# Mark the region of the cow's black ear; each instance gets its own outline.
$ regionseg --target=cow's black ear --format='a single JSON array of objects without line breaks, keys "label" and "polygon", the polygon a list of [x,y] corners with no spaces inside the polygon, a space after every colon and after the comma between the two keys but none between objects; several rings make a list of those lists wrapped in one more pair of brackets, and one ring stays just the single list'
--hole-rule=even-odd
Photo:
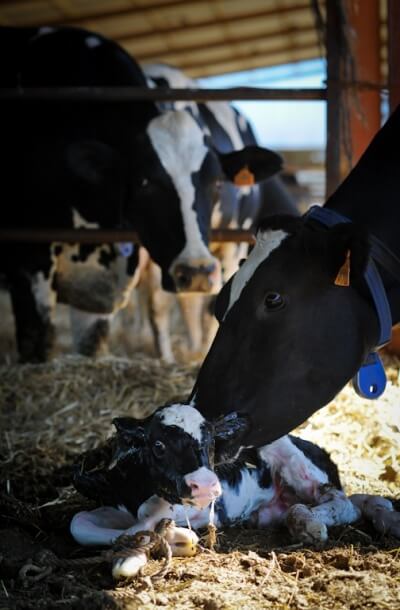
[{"label": "cow's black ear", "polygon": [[106,179],[112,169],[116,167],[116,152],[109,146],[99,141],[94,140],[82,141],[74,142],[67,147],[66,154],[67,163],[74,174],[88,183],[94,186],[99,185]]},{"label": "cow's black ear", "polygon": [[118,442],[123,444],[125,447],[142,445],[145,441],[147,437],[145,422],[147,420],[139,420],[129,417],[122,417],[118,418],[114,418],[112,422],[116,429]]},{"label": "cow's black ear", "polygon": [[283,160],[281,156],[273,151],[268,149],[256,146],[248,146],[240,150],[224,154],[218,153],[219,158],[225,177],[234,183],[238,186],[243,186],[250,185],[255,182],[259,182],[273,176],[281,170],[283,165]]},{"label": "cow's black ear", "polygon": [[368,243],[367,233],[363,229],[356,226],[351,223],[343,223],[334,226],[329,230],[328,235],[329,240],[327,254],[327,266],[335,284],[341,286],[350,285],[361,281],[367,265],[370,247]]}]

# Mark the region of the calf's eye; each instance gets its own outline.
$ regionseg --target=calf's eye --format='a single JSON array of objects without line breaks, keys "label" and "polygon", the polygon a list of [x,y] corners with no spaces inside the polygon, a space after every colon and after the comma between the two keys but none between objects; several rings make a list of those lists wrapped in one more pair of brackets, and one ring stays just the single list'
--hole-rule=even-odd
[{"label": "calf's eye", "polygon": [[270,311],[276,311],[283,308],[285,305],[285,301],[283,297],[279,293],[275,292],[271,292],[267,293],[264,300],[265,308]]},{"label": "calf's eye", "polygon": [[159,458],[164,456],[166,449],[165,444],[161,441],[158,440],[154,442],[153,447],[153,452],[155,456]]}]

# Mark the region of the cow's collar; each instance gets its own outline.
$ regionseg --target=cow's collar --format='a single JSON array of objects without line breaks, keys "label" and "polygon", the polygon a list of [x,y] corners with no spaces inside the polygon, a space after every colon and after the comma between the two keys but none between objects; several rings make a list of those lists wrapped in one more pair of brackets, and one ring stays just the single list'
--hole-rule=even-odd
[{"label": "cow's collar", "polygon": [[[365,362],[353,379],[353,385],[356,392],[363,398],[376,399],[384,392],[386,385],[386,375],[381,361],[376,350],[388,343],[391,339],[392,321],[391,312],[386,293],[380,274],[374,261],[376,260],[380,265],[400,282],[400,262],[394,254],[377,238],[372,235],[369,239],[371,247],[370,255],[364,276],[373,300],[379,321],[379,339],[375,350],[369,354]],[[351,223],[350,219],[329,208],[317,206],[312,206],[305,216],[306,220],[312,219],[327,227],[331,227],[340,223]]]}]

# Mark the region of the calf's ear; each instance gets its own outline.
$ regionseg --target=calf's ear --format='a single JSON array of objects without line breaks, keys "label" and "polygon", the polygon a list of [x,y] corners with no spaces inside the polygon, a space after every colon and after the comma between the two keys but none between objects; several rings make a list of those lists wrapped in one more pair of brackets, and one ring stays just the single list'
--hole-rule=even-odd
[{"label": "calf's ear", "polygon": [[231,412],[226,415],[218,419],[214,423],[215,455],[215,462],[216,464],[234,459],[238,452],[241,439],[250,427],[250,423],[249,418],[245,415],[240,415],[236,412]]},{"label": "calf's ear", "polygon": [[234,411],[214,421],[214,438],[220,442],[224,442],[237,441],[249,430],[250,426],[249,420],[246,415],[241,415]]},{"label": "calf's ear", "polygon": [[283,163],[282,157],[273,151],[268,149],[256,146],[248,146],[240,150],[224,154],[218,153],[219,159],[226,178],[238,186],[247,186],[266,179],[276,174],[282,169]]},{"label": "calf's ear", "polygon": [[139,420],[129,417],[122,417],[118,418],[114,418],[112,422],[116,429],[118,442],[122,443],[125,447],[142,445],[145,441],[147,437],[145,422],[147,420]]}]

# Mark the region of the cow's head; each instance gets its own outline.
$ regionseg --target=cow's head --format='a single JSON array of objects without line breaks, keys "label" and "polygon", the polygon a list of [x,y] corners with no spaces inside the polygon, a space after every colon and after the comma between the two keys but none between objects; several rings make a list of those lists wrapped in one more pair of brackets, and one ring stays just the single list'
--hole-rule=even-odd
[{"label": "cow's head", "polygon": [[210,144],[202,129],[190,113],[184,110],[169,110],[150,121],[140,147],[143,161],[138,168],[137,185],[134,196],[135,208],[135,224],[138,228],[143,243],[149,251],[152,257],[161,266],[163,287],[168,290],[203,292],[217,292],[220,287],[220,272],[218,262],[207,249],[213,205],[218,199],[218,191],[223,180],[233,181],[240,170],[247,166],[256,181],[276,173],[281,169],[282,161],[279,155],[266,149],[251,147],[227,154],[218,153]]},{"label": "cow's head", "polygon": [[154,493],[172,502],[194,505],[199,508],[207,506],[222,493],[219,481],[213,470],[215,442],[230,444],[231,439],[239,436],[246,423],[230,415],[217,421],[215,425],[210,423],[192,406],[183,404],[175,404],[159,409],[144,421],[131,418],[115,418],[114,423],[117,430],[117,439],[118,447],[115,460],[121,464],[131,456],[135,461],[140,457],[149,469],[149,475],[154,485]]},{"label": "cow's head", "polygon": [[[376,314],[363,278],[368,252],[366,237],[352,224],[341,224],[327,230],[298,218],[280,216],[266,219],[259,229],[256,244],[247,259],[216,298],[216,314],[221,326],[200,371],[194,391],[195,404],[208,419],[232,409],[247,414],[251,421],[251,430],[243,439],[244,444],[263,445],[287,433],[318,409],[327,404],[358,370],[372,346],[376,345],[378,334]],[[335,279],[346,258],[350,252],[350,286],[335,285]]]}]

